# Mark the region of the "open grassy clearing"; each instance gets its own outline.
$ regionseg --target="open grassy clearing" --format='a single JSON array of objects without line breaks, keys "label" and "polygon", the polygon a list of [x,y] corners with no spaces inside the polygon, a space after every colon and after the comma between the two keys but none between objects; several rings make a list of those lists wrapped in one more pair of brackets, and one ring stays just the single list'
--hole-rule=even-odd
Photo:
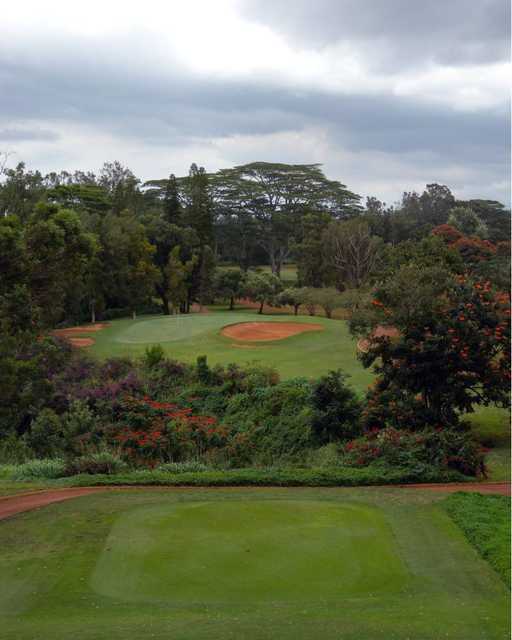
[{"label": "open grassy clearing", "polygon": [[399,490],[355,489],[235,490],[113,491],[83,498],[19,515],[0,524],[0,612],[4,639],[114,638],[283,638],[406,639],[500,639],[506,637],[509,620],[508,593],[499,576],[481,559],[431,493]]}]

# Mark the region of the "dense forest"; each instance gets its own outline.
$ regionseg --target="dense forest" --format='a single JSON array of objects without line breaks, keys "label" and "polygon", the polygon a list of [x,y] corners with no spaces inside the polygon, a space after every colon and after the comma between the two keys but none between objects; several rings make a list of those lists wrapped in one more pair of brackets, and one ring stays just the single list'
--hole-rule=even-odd
[{"label": "dense forest", "polygon": [[[105,163],[98,174],[78,171],[46,174],[27,170],[23,164],[3,170],[0,185],[1,304],[30,308],[42,327],[150,310],[166,313],[189,311],[192,303],[209,303],[217,293],[239,295],[246,272],[267,264],[278,279],[285,263],[297,264],[297,287],[329,288],[337,291],[358,290],[377,281],[422,240],[436,235],[455,247],[463,262],[478,263],[478,271],[496,280],[506,290],[510,213],[501,203],[482,199],[458,201],[447,186],[429,183],[422,193],[404,192],[401,202],[390,207],[371,196],[365,202],[340,182],[327,179],[319,165],[293,165],[257,162],[210,174],[193,163],[188,176],[153,180],[143,183],[119,162]],[[254,298],[272,299],[280,285],[272,278],[259,276],[245,283]],[[215,268],[226,264],[241,271],[221,274]]]}]

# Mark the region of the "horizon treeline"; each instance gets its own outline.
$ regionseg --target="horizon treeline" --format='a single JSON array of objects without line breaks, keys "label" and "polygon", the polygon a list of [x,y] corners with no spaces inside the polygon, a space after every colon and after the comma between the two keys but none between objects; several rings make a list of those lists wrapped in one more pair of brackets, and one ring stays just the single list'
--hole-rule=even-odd
[{"label": "horizon treeline", "polygon": [[278,279],[285,264],[292,262],[297,265],[297,286],[309,287],[360,288],[385,271],[390,249],[420,242],[436,231],[437,241],[465,242],[464,251],[508,254],[502,245],[510,240],[510,213],[501,202],[485,199],[457,200],[447,185],[427,184],[423,192],[404,191],[401,202],[390,207],[373,196],[363,200],[341,182],[327,179],[319,164],[288,164],[257,162],[209,173],[193,163],[187,176],[142,181],[118,161],[105,163],[98,173],[76,171],[45,174],[27,170],[23,163],[0,172],[0,297],[3,317],[22,326],[32,323],[47,327],[104,313],[106,309],[154,310],[157,298],[162,312],[189,311],[192,303],[206,304],[212,300],[217,266],[237,266],[243,271],[266,265]]}]

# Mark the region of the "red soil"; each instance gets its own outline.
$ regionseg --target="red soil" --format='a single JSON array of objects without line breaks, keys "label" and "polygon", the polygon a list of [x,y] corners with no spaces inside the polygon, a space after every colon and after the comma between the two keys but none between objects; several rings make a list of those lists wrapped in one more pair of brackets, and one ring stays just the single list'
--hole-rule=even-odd
[{"label": "red soil", "polygon": [[73,346],[81,348],[90,346],[94,344],[94,339],[90,337],[75,337],[79,334],[94,332],[100,331],[108,326],[108,323],[97,323],[93,324],[54,330],[51,334],[65,339]]},{"label": "red soil", "polygon": [[498,482],[492,482],[490,483],[458,483],[436,484],[416,484],[400,485],[401,488],[423,489],[425,490],[441,492],[452,493],[460,491],[473,492],[484,494],[500,494],[506,496],[511,496],[511,487],[510,483]]},{"label": "red soil", "polygon": [[235,340],[252,342],[261,341],[271,341],[278,340],[305,332],[316,331],[323,330],[323,326],[318,324],[287,322],[245,322],[227,326],[222,329],[221,334]]},{"label": "red soil", "polygon": [[103,491],[102,487],[92,488],[74,488],[36,492],[28,494],[9,496],[0,498],[0,520],[7,518],[18,513],[38,508],[53,503],[58,502],[88,494]]}]

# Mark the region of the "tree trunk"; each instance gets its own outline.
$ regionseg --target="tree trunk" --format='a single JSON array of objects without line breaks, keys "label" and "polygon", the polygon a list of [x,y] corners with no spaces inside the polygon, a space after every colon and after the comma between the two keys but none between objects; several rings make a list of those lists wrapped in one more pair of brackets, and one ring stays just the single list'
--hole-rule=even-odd
[{"label": "tree trunk", "polygon": [[260,307],[258,313],[258,314],[262,314],[263,310],[264,302],[262,302],[260,303]]},{"label": "tree trunk", "polygon": [[161,291],[160,295],[162,302],[163,314],[166,315],[171,315],[169,301],[166,294],[162,292]]},{"label": "tree trunk", "polygon": [[93,301],[91,304],[91,323],[94,324],[95,324],[96,320],[95,307],[95,305]]},{"label": "tree trunk", "polygon": [[229,309],[232,310],[234,310],[234,298],[232,295],[230,298],[230,305]]},{"label": "tree trunk", "polygon": [[136,311],[137,310],[133,309],[132,314],[132,319],[135,320],[136,320]]},{"label": "tree trunk", "polygon": [[294,305],[294,315],[297,316],[298,314],[298,310],[300,305]]}]

